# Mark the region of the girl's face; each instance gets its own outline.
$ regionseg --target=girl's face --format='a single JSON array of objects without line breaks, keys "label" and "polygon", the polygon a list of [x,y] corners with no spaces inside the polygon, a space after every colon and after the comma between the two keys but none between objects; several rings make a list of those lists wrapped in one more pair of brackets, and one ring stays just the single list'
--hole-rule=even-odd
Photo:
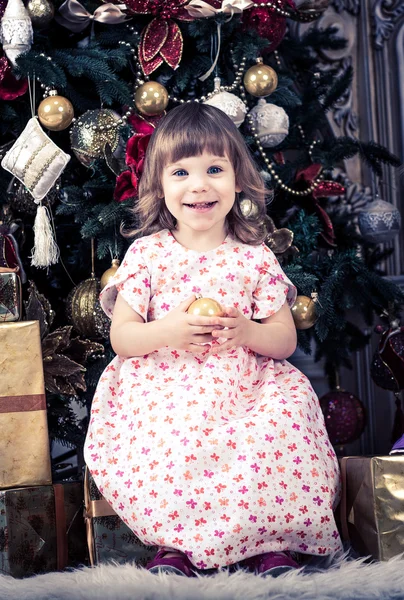
[{"label": "girl's face", "polygon": [[163,171],[162,184],[165,201],[167,208],[177,221],[177,231],[186,234],[209,232],[215,235],[225,234],[225,220],[235,201],[235,193],[242,191],[236,184],[235,172],[229,159],[226,155],[220,157],[204,151],[202,155],[187,157],[166,166]]}]

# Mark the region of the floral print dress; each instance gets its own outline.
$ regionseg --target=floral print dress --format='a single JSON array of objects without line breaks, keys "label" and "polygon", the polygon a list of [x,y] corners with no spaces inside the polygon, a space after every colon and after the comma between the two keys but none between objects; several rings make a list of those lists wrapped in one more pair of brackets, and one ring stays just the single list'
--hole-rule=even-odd
[{"label": "floral print dress", "polygon": [[[261,356],[244,347],[221,352],[215,339],[210,353],[198,354],[166,347],[143,356],[129,358],[115,357],[101,377],[94,397],[85,448],[86,462],[101,492],[119,515],[145,544],[162,546],[185,552],[196,567],[204,569],[226,566],[263,552],[288,550],[316,555],[330,554],[342,549],[333,514],[340,491],[338,463],[328,438],[318,400],[307,378],[288,362]],[[225,306],[234,305],[249,319],[267,318],[277,312],[286,300],[292,306],[297,292],[266,245],[248,246],[228,236],[218,248],[205,252],[189,250],[176,241],[169,230],[164,231],[138,239],[132,244],[115,276],[101,293],[101,303],[106,313],[111,317],[117,293],[146,321],[161,318],[193,294],[214,298]]]}]

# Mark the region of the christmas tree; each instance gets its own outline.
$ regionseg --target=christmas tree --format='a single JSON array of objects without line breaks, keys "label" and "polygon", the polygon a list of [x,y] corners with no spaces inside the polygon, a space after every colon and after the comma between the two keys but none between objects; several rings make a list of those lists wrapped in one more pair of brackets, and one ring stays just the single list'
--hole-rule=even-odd
[{"label": "christmas tree", "polygon": [[[345,42],[334,31],[308,28],[303,36],[296,36],[288,23],[316,21],[327,8],[327,0],[313,0],[296,7],[293,0],[274,0],[257,4],[244,0],[128,0],[123,4],[100,4],[88,1],[29,0],[26,9],[20,0],[1,3],[3,51],[0,70],[0,114],[2,167],[0,177],[1,232],[6,240],[14,239],[14,261],[20,260],[27,277],[23,279],[24,318],[41,320],[42,338],[51,438],[80,447],[86,431],[86,418],[79,420],[72,401],[89,408],[97,379],[112,355],[108,339],[108,326],[97,301],[100,286],[113,274],[130,241],[120,235],[121,223],[129,224],[129,210],[135,201],[149,136],[167,111],[183,102],[208,102],[225,111],[242,131],[267,185],[267,242],[298,289],[299,299],[293,310],[301,348],[309,353],[314,339],[317,359],[323,358],[330,381],[341,366],[350,366],[350,355],[369,341],[346,315],[354,307],[370,325],[384,310],[396,317],[403,299],[399,290],[383,276],[378,267],[389,251],[379,245],[399,232],[399,213],[393,207],[376,201],[366,206],[358,217],[346,201],[346,181],[339,175],[342,162],[358,153],[380,178],[383,164],[399,165],[398,159],[378,144],[349,137],[334,138],[326,114],[351,85],[352,73],[350,66],[341,74],[334,68],[318,70],[321,50],[344,48]],[[386,230],[373,215],[391,211],[390,225]],[[242,208],[247,219],[255,209],[246,197]]]}]

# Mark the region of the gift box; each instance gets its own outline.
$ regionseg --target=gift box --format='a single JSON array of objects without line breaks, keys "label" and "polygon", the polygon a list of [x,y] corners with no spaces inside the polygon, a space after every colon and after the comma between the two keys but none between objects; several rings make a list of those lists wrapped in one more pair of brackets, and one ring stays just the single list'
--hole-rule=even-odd
[{"label": "gift box", "polygon": [[120,518],[100,493],[87,468],[86,470],[84,485],[85,516],[90,564],[95,565],[112,561],[120,563],[133,562],[140,566],[144,566],[156,555],[157,547],[144,545],[139,539]]},{"label": "gift box", "polygon": [[377,456],[371,457],[355,456],[340,458],[342,481],[342,497],[340,507],[340,513],[342,536],[345,541],[349,542],[353,550],[361,556],[370,556],[382,562],[404,552],[404,456]]},{"label": "gift box", "polygon": [[43,369],[39,321],[24,321],[19,322],[0,324],[0,453],[1,460],[0,469],[0,489],[51,484],[51,471]]},{"label": "gift box", "polygon": [[25,488],[11,489],[0,491],[0,573],[17,577],[25,577],[35,574],[64,569],[66,566],[73,567],[88,563],[85,529],[82,517],[83,503],[82,484],[74,482],[70,482],[51,486],[40,486]]}]

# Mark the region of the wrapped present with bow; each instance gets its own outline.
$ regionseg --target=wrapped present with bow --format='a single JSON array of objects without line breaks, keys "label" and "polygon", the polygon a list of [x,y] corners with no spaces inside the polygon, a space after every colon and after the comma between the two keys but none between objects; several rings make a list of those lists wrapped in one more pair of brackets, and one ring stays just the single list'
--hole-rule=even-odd
[{"label": "wrapped present with bow", "polygon": [[51,483],[51,470],[44,381],[39,321],[23,321],[11,323],[0,323],[0,489],[22,487],[36,485],[45,485]]},{"label": "wrapped present with bow", "polygon": [[85,529],[82,517],[83,503],[82,484],[74,481],[61,484],[4,490],[0,492],[0,564],[0,573],[20,578],[35,574],[65,569],[67,566],[76,567],[88,563]]},{"label": "wrapped present with bow", "polygon": [[350,456],[341,458],[340,463],[342,478],[342,497],[340,507],[340,513],[342,536],[345,541],[349,543],[354,552],[361,556],[370,556],[377,560],[384,561],[404,552],[404,530],[403,507],[404,479],[404,457],[397,455],[368,457],[360,456]]},{"label": "wrapped present with bow", "polygon": [[144,566],[153,559],[157,551],[157,547],[144,545],[139,539],[120,518],[101,494],[87,468],[86,471],[84,485],[85,518],[87,533],[87,541],[91,566],[114,561],[122,564],[132,562],[140,566]]}]

